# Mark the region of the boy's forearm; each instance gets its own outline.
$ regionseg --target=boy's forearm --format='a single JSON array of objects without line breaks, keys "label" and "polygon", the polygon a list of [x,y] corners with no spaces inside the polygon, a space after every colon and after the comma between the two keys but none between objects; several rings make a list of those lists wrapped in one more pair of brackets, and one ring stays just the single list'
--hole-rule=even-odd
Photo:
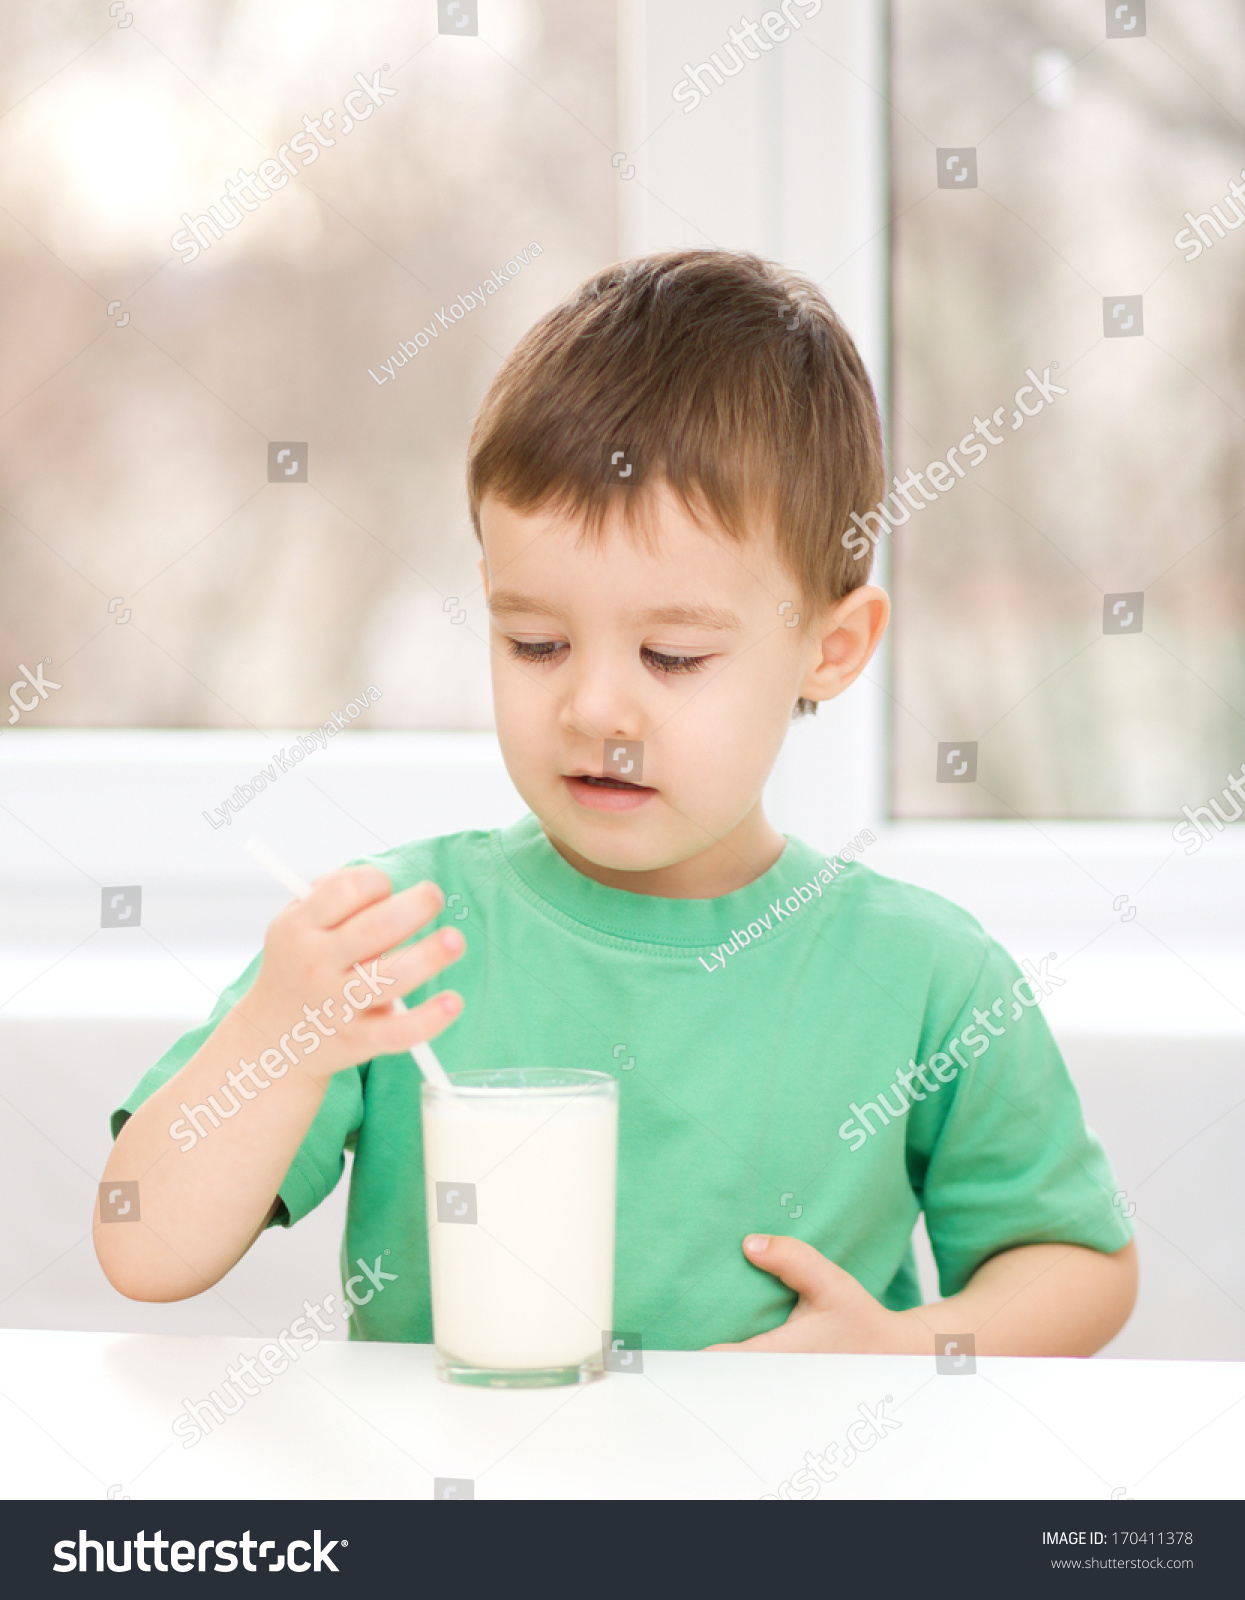
[{"label": "boy's forearm", "polygon": [[904,1353],[929,1354],[936,1334],[973,1334],[977,1355],[1052,1356],[1089,1356],[1106,1344],[1125,1323],[1136,1299],[1137,1267],[1134,1242],[1110,1255],[1077,1245],[1058,1243],[1035,1244],[1004,1251],[984,1263],[959,1294],[900,1313]]},{"label": "boy's forearm", "polygon": [[[120,1130],[101,1181],[138,1181],[140,1219],[135,1223],[95,1221],[93,1238],[101,1265],[116,1289],[133,1298],[164,1301],[189,1297],[210,1287],[236,1263],[263,1229],[287,1170],[324,1097],[326,1085],[294,1066],[280,1078],[257,1075],[269,1081],[262,1090],[245,1080],[251,1099],[238,1090],[239,1110],[213,1127],[210,1115],[198,1117],[202,1134],[191,1146],[168,1131],[183,1115],[180,1105],[200,1106],[213,1094],[218,1105],[229,1106],[221,1091],[232,1068],[237,1081],[240,1056],[255,1061],[260,1031],[238,1009],[228,1014],[196,1054],[139,1107]],[[259,1050],[273,1042],[265,1036]]]}]

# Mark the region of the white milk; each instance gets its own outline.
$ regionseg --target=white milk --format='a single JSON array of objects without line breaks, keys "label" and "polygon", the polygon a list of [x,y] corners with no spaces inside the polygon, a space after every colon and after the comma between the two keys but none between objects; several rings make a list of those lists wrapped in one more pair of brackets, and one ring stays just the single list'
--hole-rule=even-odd
[{"label": "white milk", "polygon": [[[423,1129],[434,1335],[440,1356],[470,1366],[513,1369],[571,1366],[602,1354],[602,1332],[611,1328],[616,1184],[617,1095],[561,1093],[555,1088],[476,1091],[424,1099]],[[437,1221],[436,1182],[474,1183],[478,1216],[476,1224]]]}]

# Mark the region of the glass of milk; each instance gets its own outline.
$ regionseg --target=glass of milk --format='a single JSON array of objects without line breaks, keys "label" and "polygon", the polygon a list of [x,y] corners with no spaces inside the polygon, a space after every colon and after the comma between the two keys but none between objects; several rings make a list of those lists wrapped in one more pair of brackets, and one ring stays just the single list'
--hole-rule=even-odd
[{"label": "glass of milk", "polygon": [[601,1375],[612,1318],[619,1082],[604,1072],[550,1068],[453,1072],[451,1091],[424,1081],[421,1096],[433,1322],[439,1374],[446,1381],[502,1387],[527,1387],[588,1382]]}]

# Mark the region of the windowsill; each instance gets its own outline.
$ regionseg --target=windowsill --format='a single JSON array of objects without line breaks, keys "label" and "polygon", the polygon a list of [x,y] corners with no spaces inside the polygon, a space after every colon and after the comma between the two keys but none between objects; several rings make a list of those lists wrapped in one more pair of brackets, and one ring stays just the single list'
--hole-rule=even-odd
[{"label": "windowsill", "polygon": [[[205,1017],[221,988],[244,968],[285,893],[266,879],[241,846],[252,831],[260,833],[309,876],[356,855],[410,838],[507,824],[525,813],[491,732],[343,734],[246,806],[229,827],[213,828],[203,814],[295,737],[288,733],[20,730],[0,738],[2,877],[6,914],[0,929],[0,1018],[166,1018],[187,1024]],[[1045,1003],[1053,1027],[1061,1034],[1200,1038],[1245,1036],[1245,933],[1232,909],[1245,903],[1245,831],[1224,830],[1190,858],[1172,839],[1168,822],[882,822],[860,819],[878,835],[863,860],[883,873],[923,885],[966,907],[1021,961],[1056,953],[1065,982]],[[142,926],[132,930],[99,929],[99,889],[141,880],[144,887]],[[800,833],[784,817],[781,780],[768,798],[775,826]],[[810,838],[830,852],[843,838]]]}]

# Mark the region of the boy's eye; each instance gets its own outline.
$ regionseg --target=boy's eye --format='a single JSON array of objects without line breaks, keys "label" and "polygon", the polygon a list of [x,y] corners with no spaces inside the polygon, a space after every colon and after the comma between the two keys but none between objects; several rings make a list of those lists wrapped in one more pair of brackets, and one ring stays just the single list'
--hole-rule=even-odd
[{"label": "boy's eye", "polygon": [[[710,656],[673,655],[657,652],[646,647],[641,651],[642,657],[658,670],[668,674],[699,671],[707,664]],[[509,639],[507,643],[512,658],[535,662],[551,661],[564,646],[560,641],[528,641]]]},{"label": "boy's eye", "polygon": [[646,648],[640,653],[661,671],[672,673],[697,671],[702,669],[708,661],[708,656],[667,655]]},{"label": "boy's eye", "polygon": [[515,658],[531,661],[546,661],[561,647],[558,641],[537,641],[533,642],[511,639],[507,641],[510,655]]}]

